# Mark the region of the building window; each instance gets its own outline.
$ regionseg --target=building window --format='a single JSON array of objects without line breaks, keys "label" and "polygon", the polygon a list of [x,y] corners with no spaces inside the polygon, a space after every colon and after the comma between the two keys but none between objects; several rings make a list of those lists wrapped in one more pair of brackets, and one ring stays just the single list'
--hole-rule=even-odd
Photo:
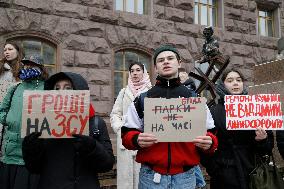
[{"label": "building window", "polygon": [[217,15],[217,0],[195,0],[195,6],[194,10],[195,14],[195,24],[205,25],[210,26],[216,27],[218,18]]},{"label": "building window", "polygon": [[147,55],[146,54],[135,51],[129,50],[123,50],[115,53],[114,75],[114,97],[116,98],[118,94],[121,89],[127,86],[128,80],[128,72],[129,64],[133,61],[138,61],[144,64],[151,78],[151,58]]},{"label": "building window", "polygon": [[118,10],[128,12],[140,14],[147,14],[147,1],[145,0],[116,0],[116,10]]},{"label": "building window", "polygon": [[16,38],[10,39],[16,42],[17,40],[22,47],[24,51],[25,56],[28,57],[31,55],[35,54],[39,54],[43,57],[44,65],[48,71],[48,72],[50,75],[56,72],[57,58],[57,52],[56,45],[53,44],[44,40],[39,39],[35,38],[36,39],[30,38],[21,38],[23,37],[14,39]]},{"label": "building window", "polygon": [[266,36],[270,36],[270,37],[274,36],[274,22],[273,24],[274,19],[273,12],[271,11],[265,11],[259,10],[258,13],[258,31],[259,35]]}]

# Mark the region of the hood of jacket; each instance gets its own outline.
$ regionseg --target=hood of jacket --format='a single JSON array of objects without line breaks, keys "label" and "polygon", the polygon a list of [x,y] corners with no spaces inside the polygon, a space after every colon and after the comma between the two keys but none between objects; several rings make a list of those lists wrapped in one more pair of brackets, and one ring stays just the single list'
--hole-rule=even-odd
[{"label": "hood of jacket", "polygon": [[53,75],[48,79],[45,82],[44,89],[47,90],[53,90],[56,82],[63,79],[67,79],[71,81],[72,85],[74,90],[89,90],[88,84],[86,80],[79,74],[70,72],[60,72]]},{"label": "hood of jacket", "polygon": [[[220,97],[220,101],[223,102],[224,102],[224,99],[225,95],[232,95],[225,86],[223,81],[219,80],[216,86],[217,91],[216,91],[217,93]],[[247,95],[248,93],[246,89],[247,88],[244,88],[241,94],[238,95]]]},{"label": "hood of jacket", "polygon": [[183,83],[182,84],[186,86],[190,86],[191,89],[195,91],[196,90],[196,86],[194,81],[190,78],[188,79]]}]

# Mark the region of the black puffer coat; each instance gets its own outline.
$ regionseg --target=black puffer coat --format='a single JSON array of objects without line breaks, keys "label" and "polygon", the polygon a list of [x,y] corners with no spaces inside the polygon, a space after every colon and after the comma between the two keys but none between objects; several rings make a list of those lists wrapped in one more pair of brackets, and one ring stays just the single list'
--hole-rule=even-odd
[{"label": "black puffer coat", "polygon": [[[228,93],[222,85],[217,86],[220,91],[218,92],[221,97],[218,104],[210,108],[211,113],[214,120],[216,131],[217,129],[217,136],[219,143],[218,148],[213,157],[206,158],[202,158],[201,163],[205,166],[208,173],[211,177],[210,182],[210,189],[248,189],[248,180],[249,174],[255,166],[255,154],[257,153],[261,155],[270,154],[272,150],[273,146],[273,135],[271,131],[267,131],[268,135],[267,139],[260,141],[255,141],[255,131],[232,131],[226,130],[226,115],[224,103],[224,95]],[[220,95],[220,92],[224,94]],[[247,94],[244,91],[243,94]]]},{"label": "black puffer coat", "polygon": [[[97,173],[111,170],[114,163],[114,157],[111,143],[105,123],[100,117],[98,123],[99,134],[96,136],[91,131],[90,136],[95,137],[95,148],[86,155],[82,157],[76,147],[77,140],[76,138],[68,139],[40,139],[42,144],[38,146],[42,148],[35,151],[39,153],[29,153],[29,146],[23,144],[23,152],[26,165],[29,171],[40,174],[40,179],[38,189],[96,189],[100,188]],[[48,90],[53,89],[55,82],[63,78],[69,78],[72,82],[74,90],[89,90],[88,86],[85,80],[80,75],[66,72],[61,72],[54,75],[45,82],[45,89]],[[89,121],[90,130],[93,131],[94,117],[91,117]]]},{"label": "black puffer coat", "polygon": [[276,131],[276,135],[277,145],[279,151],[283,159],[284,159],[284,130],[278,130],[280,131]]}]

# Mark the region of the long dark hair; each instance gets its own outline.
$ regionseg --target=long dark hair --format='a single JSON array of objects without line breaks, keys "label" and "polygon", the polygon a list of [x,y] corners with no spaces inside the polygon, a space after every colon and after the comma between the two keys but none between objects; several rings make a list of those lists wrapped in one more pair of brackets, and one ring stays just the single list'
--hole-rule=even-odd
[{"label": "long dark hair", "polygon": [[135,65],[138,65],[143,71],[144,74],[144,66],[141,62],[137,61],[131,61],[129,67],[129,72],[131,72],[131,68]]},{"label": "long dark hair", "polygon": [[226,79],[229,73],[234,72],[238,73],[239,74],[241,79],[242,79],[243,83],[245,80],[244,75],[238,70],[234,68],[230,68],[232,69],[225,70],[221,78],[221,79],[223,83]]},{"label": "long dark hair", "polygon": [[11,62],[7,61],[7,60],[4,56],[0,61],[0,76],[5,71],[4,64],[7,63],[8,63],[11,68],[11,73],[12,71],[13,77],[17,80],[15,81],[19,81],[18,74],[21,68],[21,60],[22,60],[24,56],[23,49],[15,42],[13,42],[9,41],[11,42],[6,42],[4,45],[4,47],[8,44],[12,45],[17,51],[18,53],[18,55],[15,61]]},{"label": "long dark hair", "polygon": [[42,72],[41,77],[42,81],[43,79],[44,81],[48,79],[49,77],[48,71],[44,65],[38,67],[40,68]]}]

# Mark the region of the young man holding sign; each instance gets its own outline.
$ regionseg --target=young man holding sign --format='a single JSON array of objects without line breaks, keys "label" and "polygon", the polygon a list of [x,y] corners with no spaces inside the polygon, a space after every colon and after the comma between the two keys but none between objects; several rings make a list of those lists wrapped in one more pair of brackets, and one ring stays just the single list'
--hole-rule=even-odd
[{"label": "young man holding sign", "polygon": [[[208,154],[213,153],[217,147],[217,138],[210,132],[203,136],[197,136],[192,142],[159,142],[154,134],[148,133],[144,133],[144,124],[143,120],[144,116],[143,109],[144,111],[142,95],[139,95],[129,107],[124,127],[122,127],[122,138],[123,144],[127,149],[134,150],[138,150],[136,161],[142,164],[140,171],[139,188],[163,188],[186,189],[194,189],[196,186],[195,166],[199,165],[200,154]],[[178,76],[178,69],[181,65],[180,56],[175,48],[167,45],[168,46],[162,46],[155,50],[154,59],[155,68],[158,74],[157,80],[155,86],[146,93],[148,98],[187,98],[195,96],[194,92],[182,85]],[[214,129],[214,122],[209,111],[207,111],[206,125],[207,129]]]},{"label": "young man holding sign", "polygon": [[[38,137],[42,134],[35,132],[25,137],[23,143],[23,156],[26,163],[26,166],[30,172],[38,173],[40,177],[38,189],[58,189],[69,188],[92,189],[96,189],[100,188],[97,173],[111,170],[114,163],[114,157],[111,143],[105,123],[100,117],[95,118],[93,107],[89,104],[83,104],[83,106],[87,106],[89,121],[89,131],[88,136],[77,134],[73,134],[74,138],[41,139]],[[60,72],[50,77],[45,83],[44,90],[68,90],[71,94],[73,90],[88,90],[89,88],[85,79],[79,74],[68,72]],[[75,124],[72,129],[76,128]],[[77,112],[78,116],[81,113]],[[65,114],[67,117],[67,112]]]}]

